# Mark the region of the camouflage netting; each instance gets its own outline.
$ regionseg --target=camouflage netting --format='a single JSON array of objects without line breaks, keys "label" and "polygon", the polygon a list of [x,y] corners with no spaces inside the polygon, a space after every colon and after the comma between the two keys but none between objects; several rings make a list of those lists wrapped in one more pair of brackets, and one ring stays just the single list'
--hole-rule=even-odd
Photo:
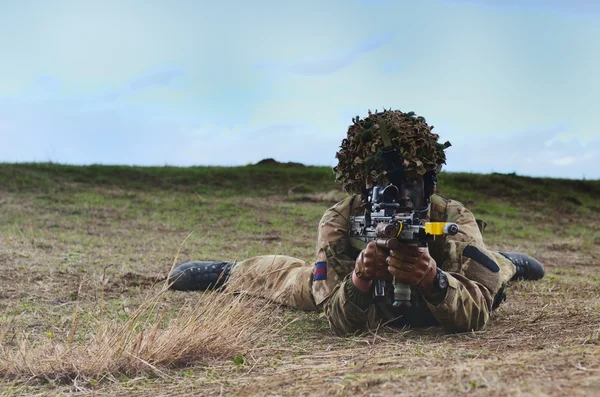
[{"label": "camouflage netting", "polygon": [[416,116],[414,112],[404,113],[398,110],[389,109],[379,113],[368,112],[368,117],[361,120],[358,116],[352,119],[353,124],[349,126],[346,139],[342,141],[339,152],[337,151],[338,165],[333,169],[336,175],[336,181],[341,182],[345,191],[351,194],[360,194],[364,186],[384,185],[388,183],[381,155],[381,150],[384,145],[379,130],[378,118],[382,118],[385,122],[389,137],[393,145],[399,149],[404,159],[405,172],[407,177],[413,177],[434,170],[439,172],[446,159],[444,149],[450,146],[450,142],[438,143],[439,136],[432,132],[433,126],[429,126],[423,117]]}]

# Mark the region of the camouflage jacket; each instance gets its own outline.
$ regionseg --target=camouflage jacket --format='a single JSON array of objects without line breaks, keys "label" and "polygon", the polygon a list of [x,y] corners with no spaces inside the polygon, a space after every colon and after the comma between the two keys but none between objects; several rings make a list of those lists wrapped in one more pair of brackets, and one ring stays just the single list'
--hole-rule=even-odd
[{"label": "camouflage jacket", "polygon": [[408,325],[419,326],[439,324],[447,331],[456,332],[478,330],[484,327],[490,316],[494,296],[501,286],[501,272],[495,255],[486,249],[478,223],[472,213],[459,202],[436,195],[431,196],[429,221],[445,221],[458,223],[460,230],[457,235],[436,237],[429,245],[429,250],[437,265],[447,275],[449,286],[444,299],[436,304],[427,301],[415,287],[412,291],[412,306],[409,310],[396,308],[391,305],[390,293],[386,293],[386,299],[374,298],[373,293],[365,293],[357,289],[352,282],[351,275],[358,252],[349,245],[350,217],[365,214],[357,195],[342,200],[326,211],[319,224],[318,232],[316,260],[312,290],[317,305],[325,312],[334,331],[340,335],[372,329],[383,321],[397,326]]}]

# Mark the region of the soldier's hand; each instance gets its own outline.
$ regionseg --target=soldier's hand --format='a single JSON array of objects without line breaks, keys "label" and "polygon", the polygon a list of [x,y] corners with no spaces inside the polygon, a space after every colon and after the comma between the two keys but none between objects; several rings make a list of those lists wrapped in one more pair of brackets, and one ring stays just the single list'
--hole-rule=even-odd
[{"label": "soldier's hand", "polygon": [[384,280],[389,278],[388,267],[386,260],[388,254],[387,250],[379,247],[374,240],[368,243],[366,248],[361,251],[355,262],[355,272],[358,278],[365,280]]},{"label": "soldier's hand", "polygon": [[437,265],[435,261],[430,255],[427,247],[421,247],[406,245],[402,245],[398,249],[390,251],[390,255],[387,257],[388,269],[391,274],[396,280],[406,284],[420,287],[424,289],[430,289],[433,284],[433,279],[435,278]]}]

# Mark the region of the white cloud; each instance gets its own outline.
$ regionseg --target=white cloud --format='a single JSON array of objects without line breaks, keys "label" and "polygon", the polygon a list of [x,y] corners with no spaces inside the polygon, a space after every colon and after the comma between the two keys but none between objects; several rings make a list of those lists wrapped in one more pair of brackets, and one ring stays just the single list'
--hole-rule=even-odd
[{"label": "white cloud", "polygon": [[171,164],[194,165],[243,165],[257,162],[265,158],[274,158],[279,161],[286,162],[290,161],[303,163],[309,165],[332,165],[334,161],[335,149],[339,144],[338,140],[323,134],[310,123],[297,123],[295,124],[275,124],[252,130],[238,129],[227,129],[218,126],[204,125],[191,128],[187,127],[182,130],[181,136],[172,136],[179,142],[178,149],[171,153],[165,153],[165,161]]},{"label": "white cloud", "polygon": [[393,38],[393,34],[386,33],[382,35],[368,39],[356,45],[348,52],[335,57],[305,61],[294,64],[286,68],[289,72],[305,75],[327,75],[338,71],[354,63],[360,55],[369,53],[376,50],[388,42]]},{"label": "white cloud", "polygon": [[590,160],[598,157],[598,152],[594,151],[588,151],[583,154],[582,159],[586,160]]},{"label": "white cloud", "polygon": [[185,74],[178,68],[173,68],[151,73],[145,76],[135,79],[129,83],[129,89],[133,91],[138,91],[154,86],[163,86],[168,85],[172,82],[177,78],[181,77]]},{"label": "white cloud", "polygon": [[559,166],[563,166],[572,164],[577,160],[576,158],[571,156],[566,156],[568,157],[563,157],[558,159],[552,160],[552,163]]},{"label": "white cloud", "polygon": [[[579,178],[583,177],[600,179],[600,170],[596,165],[596,151],[589,149],[600,144],[600,139],[588,140],[577,138],[571,138],[567,140],[559,137],[561,129],[556,127],[547,127],[492,136],[480,136],[476,134],[452,140],[453,144],[447,151],[448,164],[444,169],[451,171],[517,173],[521,175],[548,177]],[[553,143],[548,145],[549,140]]]},{"label": "white cloud", "polygon": [[[208,2],[182,1],[175,7],[144,1],[67,2],[59,0],[30,7],[0,4],[0,47],[4,49],[0,75],[11,76],[0,86],[1,160],[39,160],[51,152],[55,161],[80,163],[88,161],[148,164],[239,164],[277,156],[279,160],[334,165],[334,155],[353,115],[365,116],[367,109],[397,108],[425,116],[441,136],[455,144],[448,151],[450,170],[485,172],[490,171],[577,177],[597,172],[591,145],[597,141],[600,46],[598,21],[564,14],[471,6],[452,1],[413,2],[382,0],[373,1],[285,2],[258,1],[244,8],[237,1]],[[526,131],[524,126],[552,126]],[[543,9],[542,0],[527,2]],[[583,7],[583,0],[572,6]],[[557,7],[558,0],[547,3]]]}]

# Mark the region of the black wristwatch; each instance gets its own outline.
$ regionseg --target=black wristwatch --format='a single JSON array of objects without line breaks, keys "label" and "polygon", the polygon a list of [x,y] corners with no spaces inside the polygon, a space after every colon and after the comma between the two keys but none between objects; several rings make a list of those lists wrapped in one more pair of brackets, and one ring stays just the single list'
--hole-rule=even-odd
[{"label": "black wristwatch", "polygon": [[447,290],[448,286],[448,279],[445,273],[438,268],[437,269],[437,273],[434,279],[433,284],[433,290],[437,293],[443,292]]}]

